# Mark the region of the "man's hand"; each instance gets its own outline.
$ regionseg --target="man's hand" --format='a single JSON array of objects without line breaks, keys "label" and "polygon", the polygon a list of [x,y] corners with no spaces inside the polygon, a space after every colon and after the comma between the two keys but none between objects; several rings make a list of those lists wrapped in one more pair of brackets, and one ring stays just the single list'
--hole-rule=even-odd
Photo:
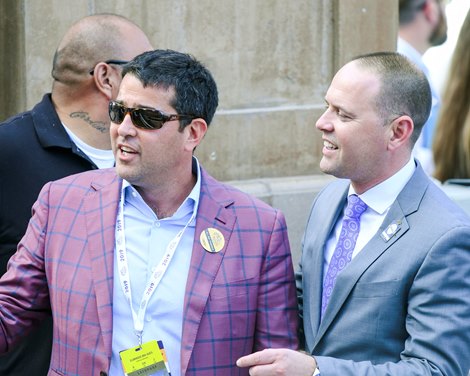
[{"label": "man's hand", "polygon": [[239,358],[236,363],[238,367],[250,367],[249,372],[251,376],[269,376],[273,375],[280,376],[311,376],[314,372],[316,368],[316,363],[313,357],[305,353],[287,349],[267,349]]}]

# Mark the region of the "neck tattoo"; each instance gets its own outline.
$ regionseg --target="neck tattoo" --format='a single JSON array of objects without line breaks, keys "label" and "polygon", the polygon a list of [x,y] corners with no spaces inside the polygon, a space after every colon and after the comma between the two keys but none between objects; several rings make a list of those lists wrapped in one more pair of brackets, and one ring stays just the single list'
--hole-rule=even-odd
[{"label": "neck tattoo", "polygon": [[106,133],[108,131],[105,122],[101,121],[94,121],[92,120],[87,112],[79,111],[75,112],[71,112],[69,116],[72,118],[78,118],[83,120],[97,130],[102,133]]}]

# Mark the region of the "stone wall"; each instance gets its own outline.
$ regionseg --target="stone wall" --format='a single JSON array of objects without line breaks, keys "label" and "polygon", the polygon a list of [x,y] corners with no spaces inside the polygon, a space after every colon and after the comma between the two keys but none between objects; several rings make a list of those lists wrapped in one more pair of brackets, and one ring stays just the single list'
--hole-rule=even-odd
[{"label": "stone wall", "polygon": [[[0,5],[1,52],[0,57],[0,119],[32,107],[51,86],[50,70],[54,52],[62,36],[71,23],[88,14],[110,12],[126,15],[144,29],[156,48],[169,48],[191,53],[208,66],[217,81],[220,94],[220,105],[210,129],[197,154],[204,166],[218,179],[228,181],[256,194],[286,213],[295,258],[300,249],[300,238],[311,201],[315,194],[329,178],[322,176],[317,166],[322,152],[320,134],[315,128],[315,122],[324,108],[324,96],[334,72],[350,58],[360,53],[395,49],[398,14],[398,0],[144,0],[137,1],[110,0],[1,0]],[[269,189],[269,193],[259,190],[260,185]]]}]

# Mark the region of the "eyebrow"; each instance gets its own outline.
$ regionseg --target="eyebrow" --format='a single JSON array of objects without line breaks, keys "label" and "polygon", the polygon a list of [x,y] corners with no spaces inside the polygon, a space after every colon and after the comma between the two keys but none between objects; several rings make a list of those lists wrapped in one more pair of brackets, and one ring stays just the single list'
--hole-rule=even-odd
[{"label": "eyebrow", "polygon": [[356,117],[356,115],[350,111],[346,109],[342,106],[340,105],[336,105],[332,103],[328,102],[329,101],[325,98],[324,100],[327,105],[332,107],[336,109],[341,111],[342,112],[346,115],[350,116],[351,117]]},{"label": "eyebrow", "polygon": [[130,106],[124,103],[124,100],[120,99],[115,99],[114,101],[117,103],[129,108],[149,109],[153,110],[157,110],[164,113],[166,112],[164,111],[152,106],[137,104],[133,104],[135,105]]}]

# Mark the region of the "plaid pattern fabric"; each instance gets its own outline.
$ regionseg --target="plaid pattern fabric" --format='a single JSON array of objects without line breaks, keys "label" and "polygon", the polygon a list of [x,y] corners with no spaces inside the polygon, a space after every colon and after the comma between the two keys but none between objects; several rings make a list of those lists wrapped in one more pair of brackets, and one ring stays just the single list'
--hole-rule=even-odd
[{"label": "plaid pattern fabric", "polygon": [[[23,332],[47,315],[51,307],[54,320],[54,339],[50,375],[97,375],[108,371],[111,353],[114,228],[121,183],[113,169],[88,172],[46,184],[34,206],[34,212],[27,231],[10,263],[9,270],[0,283],[0,330],[4,335],[0,337],[0,350],[6,351]],[[284,216],[260,201],[214,180],[203,170],[200,202],[192,257],[186,292],[181,357],[183,375],[248,375],[248,369],[238,369],[234,364],[238,357],[266,347],[297,347],[297,309],[292,265]],[[225,247],[218,253],[208,253],[199,242],[199,234],[209,227],[217,228],[225,237]]]}]

